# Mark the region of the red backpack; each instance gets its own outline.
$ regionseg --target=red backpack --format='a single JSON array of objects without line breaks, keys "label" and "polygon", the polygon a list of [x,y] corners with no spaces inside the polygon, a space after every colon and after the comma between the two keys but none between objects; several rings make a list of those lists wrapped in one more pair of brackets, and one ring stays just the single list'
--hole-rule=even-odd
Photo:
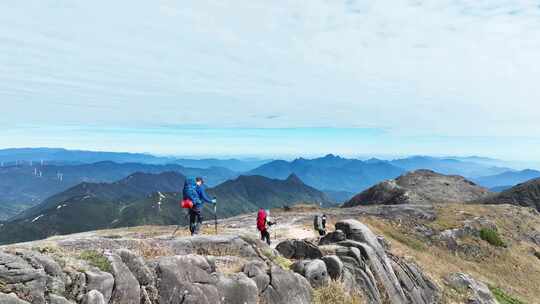
[{"label": "red backpack", "polygon": [[257,228],[259,231],[263,231],[266,230],[266,221],[267,215],[264,209],[260,209],[258,212],[257,219]]},{"label": "red backpack", "polygon": [[182,208],[189,209],[193,208],[193,203],[191,199],[187,198],[183,199],[180,203],[180,207]]}]

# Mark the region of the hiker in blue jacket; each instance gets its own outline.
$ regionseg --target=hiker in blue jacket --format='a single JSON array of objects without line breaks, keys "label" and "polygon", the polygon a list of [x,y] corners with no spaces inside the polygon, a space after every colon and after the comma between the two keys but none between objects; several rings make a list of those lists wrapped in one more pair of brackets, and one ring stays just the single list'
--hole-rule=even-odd
[{"label": "hiker in blue jacket", "polygon": [[203,219],[201,214],[204,202],[216,205],[216,198],[210,198],[206,192],[206,185],[204,185],[204,181],[202,177],[198,177],[194,179],[187,179],[183,189],[183,193],[184,199],[189,198],[192,202],[193,206],[189,209],[190,225],[190,231],[193,236],[199,233],[200,226],[202,223]]}]

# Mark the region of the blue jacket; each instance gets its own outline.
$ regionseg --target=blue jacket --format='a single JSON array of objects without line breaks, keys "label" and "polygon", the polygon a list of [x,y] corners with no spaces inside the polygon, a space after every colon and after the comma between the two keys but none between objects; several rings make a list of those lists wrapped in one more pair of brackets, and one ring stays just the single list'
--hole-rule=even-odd
[{"label": "blue jacket", "polygon": [[204,203],[212,203],[212,198],[210,198],[206,192],[206,187],[204,184],[200,186],[197,185],[195,179],[191,178],[187,178],[185,182],[183,192],[183,197],[186,198],[186,197],[191,199],[193,203],[195,209],[202,209]]}]

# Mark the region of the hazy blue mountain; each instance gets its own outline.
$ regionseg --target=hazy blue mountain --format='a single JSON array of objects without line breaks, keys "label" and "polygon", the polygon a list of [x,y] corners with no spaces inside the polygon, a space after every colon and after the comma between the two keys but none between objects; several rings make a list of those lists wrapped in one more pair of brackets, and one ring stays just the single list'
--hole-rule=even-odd
[{"label": "hazy blue mountain", "polygon": [[[123,178],[136,172],[155,173],[170,171],[178,172],[187,176],[202,176],[211,187],[238,175],[234,172],[228,169],[217,167],[212,167],[205,169],[189,168],[178,165],[158,165],[135,163],[118,163],[107,161],[89,164],[69,165],[46,165],[42,166],[38,163],[34,163],[33,166],[28,165],[10,166],[0,168],[0,204],[3,208],[0,212],[0,219],[7,219],[29,206],[33,206],[50,196],[70,188],[82,182],[94,183],[99,182],[112,182]],[[59,179],[58,173],[62,174],[62,180]]]},{"label": "hazy blue mountain", "polygon": [[211,158],[207,159],[175,159],[173,163],[179,164],[183,166],[197,168],[223,167],[237,172],[243,172],[251,170],[271,161],[272,160],[248,159],[214,159]]},{"label": "hazy blue mountain", "polygon": [[490,191],[498,193],[502,192],[511,188],[513,187],[509,185],[505,185],[507,186],[499,186],[491,188],[489,188]]},{"label": "hazy blue mountain", "polygon": [[345,202],[351,199],[355,194],[355,193],[344,191],[337,191],[327,190],[323,192],[333,201],[340,204]]},{"label": "hazy blue mountain", "polygon": [[540,169],[540,163],[536,161],[524,161],[526,160],[518,161],[510,161],[504,160],[485,157],[475,156],[471,156],[467,157],[447,157],[449,158],[458,160],[462,161],[471,162],[488,166],[493,166],[497,167],[510,168],[515,170],[536,169]]},{"label": "hazy blue mountain", "polygon": [[445,158],[449,159],[453,159],[464,162],[469,162],[486,165],[489,166],[497,166],[502,167],[506,165],[507,163],[506,161],[488,157],[476,156],[450,156]]},{"label": "hazy blue mountain", "polygon": [[81,197],[93,198],[101,200],[122,203],[126,203],[145,196],[154,192],[162,191],[165,192],[173,192],[181,190],[184,184],[185,178],[182,174],[175,172],[165,172],[157,174],[137,172],[123,179],[116,182],[108,183],[98,183],[84,182],[52,196],[48,198],[38,205],[23,212],[11,219],[18,219],[35,216],[47,209],[56,207],[63,202],[67,202],[71,199]]},{"label": "hazy blue mountain", "polygon": [[5,166],[13,165],[17,162],[27,164],[31,161],[35,163],[39,163],[43,161],[47,164],[84,164],[108,161],[119,163],[167,164],[178,164],[186,167],[199,168],[223,167],[236,172],[242,172],[250,170],[270,161],[269,160],[253,159],[218,159],[214,158],[198,159],[193,159],[155,156],[150,154],[139,153],[109,152],[70,150],[57,148],[15,148],[0,150],[0,162],[3,162]]},{"label": "hazy blue mountain", "polygon": [[509,169],[486,164],[473,162],[473,160],[478,158],[470,158],[471,161],[464,161],[451,158],[442,158],[423,156],[414,156],[409,158],[398,159],[390,161],[391,164],[406,171],[410,171],[422,169],[432,170],[442,174],[464,176],[468,178],[473,178],[490,175],[498,174],[511,170]]},{"label": "hazy blue mountain", "polygon": [[161,164],[173,162],[171,158],[161,157],[157,157],[149,154],[135,153],[88,151],[74,150],[70,150],[59,148],[14,148],[0,150],[0,161],[7,163],[13,163],[17,161],[31,161],[38,162],[42,160],[46,162],[73,163],[92,163],[104,161],[110,161],[122,163],[131,162]]},{"label": "hazy blue mountain", "polygon": [[527,181],[533,179],[540,177],[540,171],[527,169],[520,171],[508,171],[500,174],[488,176],[481,177],[474,179],[477,183],[483,186],[491,188],[495,187],[504,186],[513,186]]},{"label": "hazy blue mountain", "polygon": [[[186,211],[178,207],[182,195],[172,191],[179,189],[184,177],[173,171],[157,175],[138,173],[114,183],[83,183],[49,198],[39,205],[27,211],[21,216],[4,223],[0,228],[0,244],[33,240],[59,234],[65,234],[107,228],[149,224],[187,224]],[[241,176],[234,180],[225,182],[209,190],[210,194],[218,198],[218,217],[226,217],[256,210],[261,207],[272,208],[301,203],[312,203],[326,205],[332,205],[331,201],[324,193],[306,185],[297,177],[293,175],[285,180],[279,180],[258,176]],[[208,216],[213,213],[206,207],[203,215]]]},{"label": "hazy blue mountain", "polygon": [[510,204],[514,205],[534,208],[540,212],[540,178],[536,178],[517,185],[509,189],[505,190],[500,193],[484,199],[480,201],[487,204]]},{"label": "hazy blue mountain", "polygon": [[371,186],[383,180],[394,178],[402,174],[404,170],[393,165],[385,161],[363,161],[355,159],[349,159],[329,154],[324,157],[313,159],[308,159],[300,158],[290,162],[281,160],[273,161],[263,165],[249,172],[250,175],[259,175],[274,178],[282,179],[294,173],[308,185],[324,191],[342,191],[356,193]]},{"label": "hazy blue mountain", "polygon": [[65,191],[50,197],[40,204],[26,211],[15,218],[4,223],[0,228],[0,243],[31,240],[58,234],[64,234],[109,227],[120,217],[121,210],[138,199],[142,199],[152,193],[159,191],[167,192],[176,191],[182,187],[185,179],[181,174],[174,172],[164,172],[159,174],[136,173],[116,182],[110,183],[81,183]]}]

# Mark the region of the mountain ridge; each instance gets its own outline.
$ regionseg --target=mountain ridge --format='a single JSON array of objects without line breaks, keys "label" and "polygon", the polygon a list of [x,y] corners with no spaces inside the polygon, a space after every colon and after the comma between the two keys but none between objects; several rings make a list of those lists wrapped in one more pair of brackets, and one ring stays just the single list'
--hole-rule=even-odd
[{"label": "mountain ridge", "polygon": [[248,172],[249,175],[259,175],[271,178],[278,178],[283,179],[294,173],[305,183],[320,190],[344,191],[349,192],[356,192],[373,184],[381,180],[398,176],[405,171],[386,162],[365,162],[360,160],[343,158],[332,154],[329,154],[321,158],[309,159],[299,158],[289,162],[282,160],[273,161]]},{"label": "mountain ridge", "polygon": [[534,208],[538,211],[540,211],[540,178],[536,178],[519,184],[501,192],[493,195],[480,201],[487,204],[508,204],[526,207],[530,207]]},{"label": "mountain ridge", "polygon": [[[98,229],[153,224],[186,224],[185,211],[180,208],[179,204],[184,177],[173,171],[159,174],[137,173],[114,183],[82,183],[64,192],[55,195],[0,227],[0,243],[6,243],[32,240],[58,234],[72,233]],[[241,176],[233,180],[230,180],[208,190],[209,195],[218,196],[218,217],[226,217],[255,211],[259,208],[267,209],[293,205],[306,202],[322,205],[332,205],[331,201],[323,192],[303,184],[298,178],[293,176],[285,180],[270,179],[262,176]],[[214,213],[209,205],[205,204],[204,216]],[[145,189],[140,189],[140,181],[144,181]]]},{"label": "mountain ridge", "polygon": [[[89,164],[67,165],[51,165],[36,163],[32,166],[24,165],[5,167],[0,167],[0,204],[15,210],[21,210],[16,207],[22,205],[32,207],[53,195],[64,191],[82,182],[104,182],[111,183],[126,177],[136,172],[153,173],[159,173],[169,171],[179,172],[188,176],[202,176],[211,187],[228,179],[236,177],[237,173],[225,168],[215,167],[204,169],[185,167],[177,164],[159,165],[136,163],[118,163],[111,161],[102,161]],[[4,215],[3,220],[14,215],[14,211]]]},{"label": "mountain ridge", "polygon": [[507,171],[496,175],[486,176],[481,177],[474,179],[474,181],[486,187],[492,188],[496,187],[507,186],[514,186],[518,184],[526,182],[532,179],[539,178],[540,176],[540,171],[532,169],[524,169],[526,170],[514,171]]}]

